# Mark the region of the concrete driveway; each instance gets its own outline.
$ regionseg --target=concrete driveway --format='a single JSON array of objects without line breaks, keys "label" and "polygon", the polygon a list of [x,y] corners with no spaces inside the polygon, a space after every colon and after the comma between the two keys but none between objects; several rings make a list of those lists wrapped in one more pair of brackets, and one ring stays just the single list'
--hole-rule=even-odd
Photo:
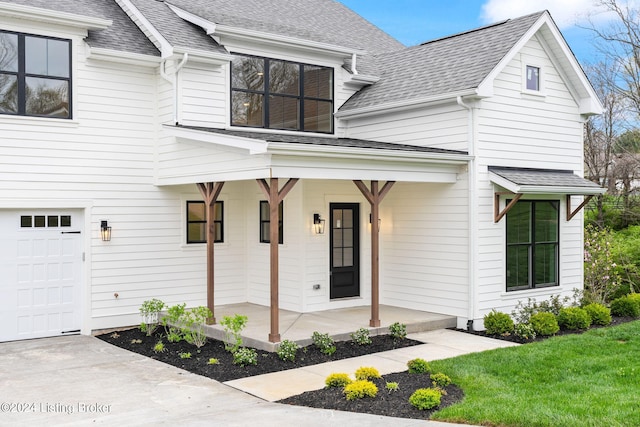
[{"label": "concrete driveway", "polygon": [[343,426],[348,425],[371,426],[411,426],[450,427],[454,424],[391,418],[371,415],[306,408],[270,403],[207,378],[201,377],[110,345],[96,338],[87,336],[68,336],[24,341],[0,343],[0,426],[71,426],[94,425],[128,426],[165,425],[194,426]]}]

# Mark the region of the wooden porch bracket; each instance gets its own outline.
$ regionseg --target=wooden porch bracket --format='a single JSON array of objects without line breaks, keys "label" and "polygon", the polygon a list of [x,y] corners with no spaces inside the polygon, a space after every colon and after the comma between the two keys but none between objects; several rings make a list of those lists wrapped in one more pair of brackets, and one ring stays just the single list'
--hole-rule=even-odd
[{"label": "wooden porch bracket", "polygon": [[572,211],[571,204],[571,195],[567,194],[569,195],[566,195],[566,221],[570,221],[594,196],[595,195],[587,195],[585,199],[583,201],[576,209]]},{"label": "wooden porch bracket", "polygon": [[279,204],[286,196],[298,181],[298,178],[290,178],[280,191],[278,188],[278,178],[270,178],[270,184],[264,179],[257,179],[257,183],[265,195],[269,203],[270,211],[270,319],[271,317],[270,328],[269,341],[275,343],[281,340],[279,332],[279,250],[278,246],[279,242]]},{"label": "wooden porch bracket", "polygon": [[371,190],[360,180],[353,180],[354,183],[369,202],[371,206],[371,301],[371,312],[370,327],[380,327],[379,308],[379,205],[395,183],[395,181],[387,181],[379,191],[378,181],[371,180]]},{"label": "wooden porch bracket", "polygon": [[206,209],[207,231],[207,306],[213,315],[208,321],[209,324],[216,324],[214,309],[214,253],[216,202],[223,186],[224,182],[213,183],[212,181],[207,183],[198,183],[197,186],[205,202]]},{"label": "wooden porch bracket", "polygon": [[[519,193],[515,194],[511,193],[497,192],[494,195],[494,223],[498,223],[508,212],[517,202],[524,194]],[[500,209],[500,195],[513,195],[514,197],[505,207],[501,212]]]}]

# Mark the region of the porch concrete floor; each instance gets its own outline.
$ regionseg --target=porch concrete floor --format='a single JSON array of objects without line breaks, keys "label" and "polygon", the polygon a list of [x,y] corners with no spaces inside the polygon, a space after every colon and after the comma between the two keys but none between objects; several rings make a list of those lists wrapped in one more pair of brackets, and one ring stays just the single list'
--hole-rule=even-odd
[{"label": "porch concrete floor", "polygon": [[[388,333],[389,325],[398,322],[406,325],[408,333],[422,332],[452,327],[456,327],[456,317],[390,306],[380,305],[380,316],[381,326],[374,328],[369,327],[369,322],[371,315],[371,310],[369,306],[335,309],[311,313],[301,313],[280,309],[279,314],[279,330],[282,340],[289,340],[297,342],[301,346],[312,344],[311,337],[313,332],[328,333],[337,341],[350,340],[350,334],[361,328],[367,328],[372,336]],[[248,317],[247,325],[242,332],[244,345],[268,351],[275,351],[276,345],[268,341],[270,330],[270,307],[247,303],[216,306],[214,315],[218,324],[207,326],[207,335],[220,340],[224,339],[224,330],[220,323],[224,316],[244,315]]]}]

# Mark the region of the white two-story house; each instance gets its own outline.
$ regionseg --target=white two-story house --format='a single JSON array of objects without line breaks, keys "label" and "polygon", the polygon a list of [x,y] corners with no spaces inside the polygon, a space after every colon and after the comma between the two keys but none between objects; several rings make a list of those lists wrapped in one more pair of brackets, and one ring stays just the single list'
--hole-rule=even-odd
[{"label": "white two-story house", "polygon": [[456,316],[459,327],[483,328],[482,317],[493,308],[509,312],[519,300],[569,294],[582,286],[583,241],[581,203],[602,189],[582,178],[583,122],[601,110],[598,99],[548,12],[541,12],[407,48],[341,4],[331,0],[164,0],[0,0],[0,341],[49,336],[136,324],[141,302],[156,297],[169,304],[214,306],[247,302],[271,307],[270,341],[279,342],[278,311],[284,309],[305,313],[345,307],[370,306],[369,326],[380,326],[379,304]]}]

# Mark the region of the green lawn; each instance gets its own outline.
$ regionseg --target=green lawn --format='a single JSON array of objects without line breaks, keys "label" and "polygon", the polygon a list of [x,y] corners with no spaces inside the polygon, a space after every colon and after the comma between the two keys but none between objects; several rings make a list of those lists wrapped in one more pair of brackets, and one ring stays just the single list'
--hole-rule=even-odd
[{"label": "green lawn", "polygon": [[591,330],[583,334],[556,337],[540,342],[431,362],[433,372],[445,372],[465,391],[465,398],[461,403],[437,412],[432,419],[492,426],[533,426],[592,427],[640,426],[640,320],[618,326]]}]

